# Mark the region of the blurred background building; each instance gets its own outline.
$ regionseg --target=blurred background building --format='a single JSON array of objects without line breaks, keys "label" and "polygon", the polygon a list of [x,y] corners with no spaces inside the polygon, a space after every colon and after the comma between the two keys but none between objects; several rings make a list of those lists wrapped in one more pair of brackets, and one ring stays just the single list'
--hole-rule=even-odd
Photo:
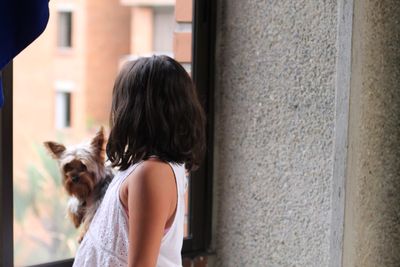
[{"label": "blurred background building", "polygon": [[125,61],[155,54],[166,54],[179,60],[190,73],[191,49],[191,33],[192,1],[178,1],[180,8],[175,9],[175,0],[149,0],[145,1],[129,0],[60,0],[50,2],[50,20],[44,33],[14,60],[14,146],[14,192],[15,220],[14,229],[15,251],[14,259],[17,266],[57,260],[72,257],[76,248],[75,231],[65,216],[66,193],[62,190],[56,165],[43,150],[42,143],[47,140],[56,140],[69,144],[79,143],[92,137],[101,125],[108,126],[111,98],[114,80],[120,67]]}]

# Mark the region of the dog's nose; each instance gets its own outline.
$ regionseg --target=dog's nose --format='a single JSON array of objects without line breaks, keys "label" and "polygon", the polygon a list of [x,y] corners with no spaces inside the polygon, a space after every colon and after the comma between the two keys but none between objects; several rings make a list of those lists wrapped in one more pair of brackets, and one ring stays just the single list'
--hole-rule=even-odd
[{"label": "dog's nose", "polygon": [[76,175],[71,177],[73,183],[74,182],[75,183],[79,181],[79,177],[80,176]]}]

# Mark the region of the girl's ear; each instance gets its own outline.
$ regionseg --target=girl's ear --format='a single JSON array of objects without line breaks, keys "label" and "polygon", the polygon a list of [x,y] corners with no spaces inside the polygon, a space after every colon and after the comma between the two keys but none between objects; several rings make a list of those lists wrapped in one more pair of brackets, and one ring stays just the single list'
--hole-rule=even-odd
[{"label": "girl's ear", "polygon": [[101,127],[96,134],[96,136],[92,139],[91,144],[93,151],[99,161],[104,162],[105,156],[105,152],[103,148],[105,140],[104,133],[104,129],[102,125]]},{"label": "girl's ear", "polygon": [[59,159],[64,151],[66,150],[65,146],[61,144],[55,142],[47,141],[48,142],[44,142],[44,145],[50,154],[54,159]]}]

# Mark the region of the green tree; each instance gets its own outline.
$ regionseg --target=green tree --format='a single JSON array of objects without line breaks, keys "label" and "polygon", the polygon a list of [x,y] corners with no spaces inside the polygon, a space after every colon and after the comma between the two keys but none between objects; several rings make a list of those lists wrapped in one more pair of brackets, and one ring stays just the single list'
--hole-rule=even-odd
[{"label": "green tree", "polygon": [[[62,185],[60,172],[57,163],[49,156],[41,145],[35,145],[35,149],[40,157],[40,164],[36,165],[28,165],[27,172],[28,186],[22,186],[17,183],[14,184],[14,211],[15,223],[23,230],[23,238],[19,240],[15,240],[15,257],[17,260],[19,255],[29,255],[23,261],[32,262],[43,262],[51,260],[60,259],[73,255],[77,246],[76,237],[77,230],[66,216],[66,206],[68,197]],[[32,229],[30,221],[34,220],[40,222],[40,227],[45,230],[48,236],[41,236],[35,235],[35,229]],[[27,238],[32,241],[37,246],[34,248],[27,248],[24,244]]]}]

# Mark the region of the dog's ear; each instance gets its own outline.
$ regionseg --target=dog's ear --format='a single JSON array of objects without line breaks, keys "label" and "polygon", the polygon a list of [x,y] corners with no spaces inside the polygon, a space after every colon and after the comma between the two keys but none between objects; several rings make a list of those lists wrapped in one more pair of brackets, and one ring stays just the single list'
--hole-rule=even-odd
[{"label": "dog's ear", "polygon": [[104,162],[105,158],[105,152],[103,148],[105,140],[104,133],[104,129],[101,125],[101,127],[94,138],[93,138],[91,142],[91,146],[99,161]]},{"label": "dog's ear", "polygon": [[66,149],[64,145],[55,142],[47,141],[49,142],[44,142],[44,145],[50,154],[54,159],[59,159],[62,154]]}]

